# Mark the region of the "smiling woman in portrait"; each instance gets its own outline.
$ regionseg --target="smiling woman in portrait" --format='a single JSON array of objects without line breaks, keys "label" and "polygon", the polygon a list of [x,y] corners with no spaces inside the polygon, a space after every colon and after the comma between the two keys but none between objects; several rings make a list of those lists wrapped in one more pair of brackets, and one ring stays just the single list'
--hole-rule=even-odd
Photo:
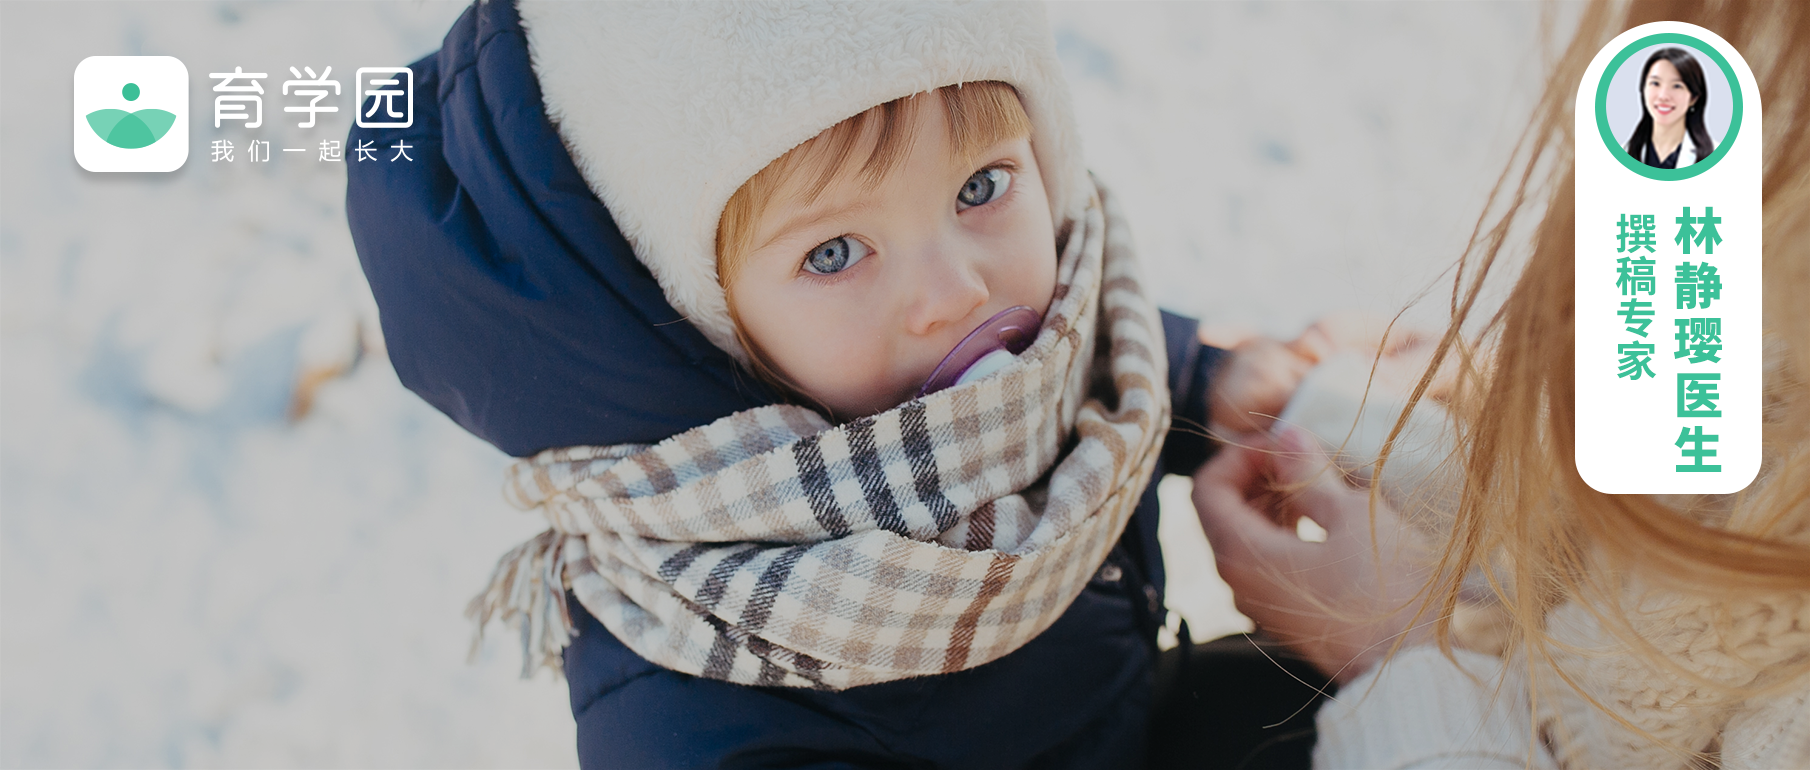
[{"label": "smiling woman in portrait", "polygon": [[1713,142],[1704,120],[1708,96],[1703,68],[1691,53],[1680,47],[1666,47],[1653,53],[1646,61],[1640,82],[1642,117],[1626,144],[1627,151],[1634,159],[1656,168],[1684,168],[1713,153]]}]

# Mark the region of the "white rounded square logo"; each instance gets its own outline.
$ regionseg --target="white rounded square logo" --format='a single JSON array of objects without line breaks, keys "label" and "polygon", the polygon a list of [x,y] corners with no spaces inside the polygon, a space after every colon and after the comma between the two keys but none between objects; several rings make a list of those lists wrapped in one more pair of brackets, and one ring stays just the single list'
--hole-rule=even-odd
[{"label": "white rounded square logo", "polygon": [[170,172],[185,164],[189,147],[189,82],[187,68],[177,58],[166,56],[94,56],[84,59],[74,71],[74,156],[83,169],[98,172]]}]

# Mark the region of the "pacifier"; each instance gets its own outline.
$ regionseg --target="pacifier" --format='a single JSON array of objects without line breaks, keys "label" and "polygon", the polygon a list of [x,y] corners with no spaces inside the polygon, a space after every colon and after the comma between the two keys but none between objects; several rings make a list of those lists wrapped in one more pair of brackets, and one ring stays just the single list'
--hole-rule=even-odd
[{"label": "pacifier", "polygon": [[961,340],[933,371],[918,395],[922,397],[950,387],[974,381],[1002,369],[1033,342],[1041,325],[1041,315],[1028,306],[1015,306],[1001,311],[983,323]]}]

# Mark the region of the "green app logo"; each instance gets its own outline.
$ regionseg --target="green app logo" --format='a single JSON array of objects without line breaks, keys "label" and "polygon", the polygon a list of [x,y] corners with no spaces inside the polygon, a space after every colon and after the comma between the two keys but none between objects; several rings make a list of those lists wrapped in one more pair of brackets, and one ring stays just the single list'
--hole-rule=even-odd
[{"label": "green app logo", "polygon": [[[149,108],[132,112],[116,109],[101,109],[87,114],[87,119],[96,134],[110,145],[124,149],[135,149],[149,146],[164,137],[177,118],[175,114],[161,109]],[[137,83],[125,83],[120,93],[127,102],[136,101],[142,93]]]},{"label": "green app logo", "polygon": [[80,167],[92,172],[167,172],[177,170],[187,161],[189,138],[189,88],[187,68],[172,56],[91,56],[81,62],[74,73],[73,150]]}]

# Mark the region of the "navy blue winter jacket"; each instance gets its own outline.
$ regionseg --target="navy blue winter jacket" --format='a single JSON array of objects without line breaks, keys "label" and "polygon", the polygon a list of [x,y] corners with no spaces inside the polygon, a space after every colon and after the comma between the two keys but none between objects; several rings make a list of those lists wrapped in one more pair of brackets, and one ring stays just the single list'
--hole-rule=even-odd
[{"label": "navy blue winter jacket", "polygon": [[[515,457],[558,446],[650,443],[778,398],[679,317],[579,174],[545,112],[514,6],[501,0],[475,4],[451,28],[441,50],[413,64],[413,119],[406,129],[353,128],[348,148],[379,148],[374,161],[349,152],[347,212],[359,257],[378,303],[389,356],[402,383],[473,433]],[[631,652],[572,601],[581,630],[564,659],[584,767],[1115,767],[1141,764],[1164,589],[1154,481],[1107,562],[1058,622],[1022,649],[973,670],[833,692],[758,688],[693,677],[659,668]],[[1198,344],[1193,320],[1164,314],[1177,426],[1204,425],[1207,376],[1221,351]],[[1210,449],[1201,435],[1172,430],[1158,472],[1192,472]],[[389,159],[405,143],[413,160]]]}]

